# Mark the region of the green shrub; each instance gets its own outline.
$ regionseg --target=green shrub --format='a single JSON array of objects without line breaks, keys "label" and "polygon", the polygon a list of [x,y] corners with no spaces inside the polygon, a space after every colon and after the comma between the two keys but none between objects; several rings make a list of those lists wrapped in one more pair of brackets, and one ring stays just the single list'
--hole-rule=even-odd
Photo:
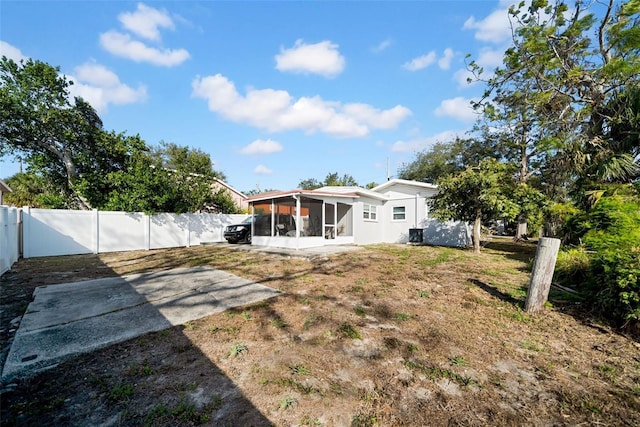
[{"label": "green shrub", "polygon": [[577,288],[588,279],[591,260],[584,247],[583,246],[576,248],[571,248],[560,251],[558,254],[554,276],[555,281],[561,283],[570,288]]},{"label": "green shrub", "polygon": [[570,287],[578,287],[591,305],[599,314],[619,324],[640,320],[640,200],[634,196],[617,194],[604,196],[587,212],[583,212],[569,219],[566,229],[568,235],[575,241],[581,242],[581,247],[559,253],[555,277],[558,282]]}]

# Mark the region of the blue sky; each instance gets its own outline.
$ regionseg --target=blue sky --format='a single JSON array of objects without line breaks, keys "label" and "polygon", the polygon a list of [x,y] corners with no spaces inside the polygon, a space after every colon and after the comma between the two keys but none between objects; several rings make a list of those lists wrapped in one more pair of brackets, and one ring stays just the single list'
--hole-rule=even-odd
[{"label": "blue sky", "polygon": [[[90,102],[102,117],[105,129],[139,135],[151,145],[162,140],[201,149],[210,154],[217,170],[224,172],[230,185],[242,191],[257,189],[294,189],[303,178],[323,179],[329,172],[352,175],[361,185],[385,182],[388,162],[392,178],[400,166],[439,140],[448,140],[470,129],[475,118],[468,101],[482,93],[483,86],[466,84],[465,54],[469,54],[488,70],[499,65],[510,38],[506,1],[317,2],[267,1],[140,2],[112,1],[1,1],[0,6],[0,53],[14,59],[34,58],[56,66],[75,83],[72,92]],[[18,171],[16,160],[6,157],[0,161],[0,177],[6,178]]]}]

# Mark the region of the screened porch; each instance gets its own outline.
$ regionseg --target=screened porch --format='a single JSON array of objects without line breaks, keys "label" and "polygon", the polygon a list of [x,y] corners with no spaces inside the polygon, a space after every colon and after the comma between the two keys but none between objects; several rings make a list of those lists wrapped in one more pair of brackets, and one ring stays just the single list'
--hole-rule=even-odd
[{"label": "screened porch", "polygon": [[355,195],[320,193],[310,191],[306,192],[292,192],[271,197],[250,200],[250,212],[253,216],[254,221],[252,243],[254,245],[290,248],[304,248],[328,245],[349,244],[354,244],[353,227],[353,203]]}]

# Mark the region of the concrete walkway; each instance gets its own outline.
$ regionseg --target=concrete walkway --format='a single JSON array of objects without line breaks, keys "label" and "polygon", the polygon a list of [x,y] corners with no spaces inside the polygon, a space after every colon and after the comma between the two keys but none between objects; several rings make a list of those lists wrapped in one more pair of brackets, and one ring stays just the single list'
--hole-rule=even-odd
[{"label": "concrete walkway", "polygon": [[225,272],[204,267],[165,271],[39,287],[34,291],[34,300],[29,304],[13,342],[2,372],[3,383],[11,378],[50,367],[69,356],[87,352],[151,332],[168,328],[223,311],[229,308],[248,304],[276,296],[281,292]]},{"label": "concrete walkway", "polygon": [[208,243],[201,243],[204,245],[220,247],[233,250],[259,253],[275,255],[294,258],[301,258],[311,260],[325,258],[331,255],[346,252],[362,250],[364,247],[353,245],[330,245],[299,249],[262,246],[252,245],[240,243],[236,244],[231,244],[224,242],[212,242]]}]

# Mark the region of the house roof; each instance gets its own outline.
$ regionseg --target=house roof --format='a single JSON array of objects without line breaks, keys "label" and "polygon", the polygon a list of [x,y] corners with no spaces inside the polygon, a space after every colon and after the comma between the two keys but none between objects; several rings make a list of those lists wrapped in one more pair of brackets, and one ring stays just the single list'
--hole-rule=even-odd
[{"label": "house roof", "polygon": [[388,196],[381,192],[395,185],[405,185],[425,189],[438,189],[437,185],[422,182],[399,179],[394,179],[372,189],[367,189],[355,186],[326,186],[313,190],[306,190],[298,189],[286,191],[273,191],[252,196],[247,198],[247,201],[252,202],[299,195],[312,197],[316,196],[353,198],[357,198],[361,196],[385,201],[390,200]]},{"label": "house roof", "polygon": [[264,193],[249,197],[247,201],[252,202],[277,198],[283,198],[289,196],[298,196],[296,195],[314,197],[320,196],[331,197],[354,198],[360,197],[356,192],[347,192],[328,190],[325,187],[321,189],[311,190],[306,190],[298,189],[286,191],[276,191]]},{"label": "house roof", "polygon": [[399,179],[395,178],[373,188],[372,191],[376,192],[380,192],[386,189],[395,185],[404,185],[428,189],[437,189],[438,187],[437,185],[429,183],[410,180]]},{"label": "house roof", "polygon": [[0,178],[0,192],[12,192],[11,188],[2,180]]},{"label": "house roof", "polygon": [[361,196],[364,196],[380,200],[388,200],[388,197],[380,193],[375,192],[371,190],[360,187],[354,186],[326,186],[318,189],[318,191],[326,191],[344,193],[354,193]]},{"label": "house roof", "polygon": [[225,182],[217,178],[214,178],[214,181],[222,186],[235,193],[244,199],[247,199],[247,196],[241,192],[237,190]]}]

